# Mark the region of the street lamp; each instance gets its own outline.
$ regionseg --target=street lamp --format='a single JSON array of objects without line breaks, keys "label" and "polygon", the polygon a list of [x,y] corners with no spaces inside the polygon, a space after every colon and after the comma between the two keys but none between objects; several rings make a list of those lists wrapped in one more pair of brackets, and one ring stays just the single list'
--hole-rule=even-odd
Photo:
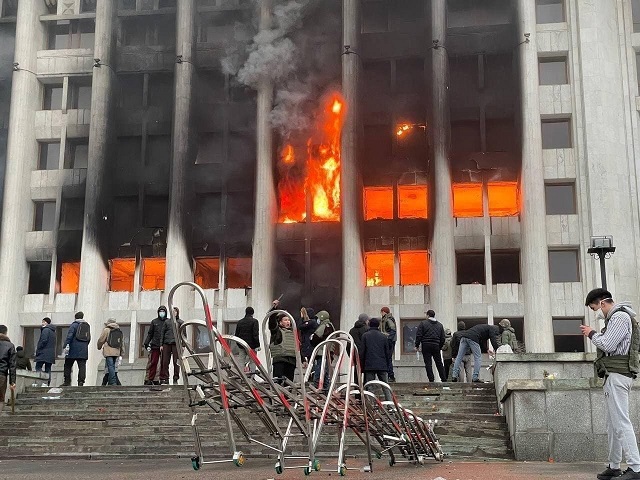
[{"label": "street lamp", "polygon": [[594,258],[598,258],[600,263],[600,268],[602,288],[607,289],[606,272],[605,260],[611,257],[616,249],[613,245],[613,236],[591,236],[591,245],[587,252]]}]

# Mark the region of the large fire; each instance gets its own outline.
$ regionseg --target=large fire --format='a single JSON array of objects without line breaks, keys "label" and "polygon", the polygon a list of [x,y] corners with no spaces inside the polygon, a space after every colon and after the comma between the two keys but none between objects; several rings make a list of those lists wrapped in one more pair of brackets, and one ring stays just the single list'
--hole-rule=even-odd
[{"label": "large fire", "polygon": [[306,141],[306,146],[297,148],[289,142],[280,149],[278,166],[280,177],[278,184],[279,206],[279,223],[305,222],[307,216],[307,195],[310,195],[311,221],[340,221],[340,176],[341,170],[340,141],[345,112],[344,101],[338,93],[332,93],[326,100],[318,117],[316,129]]}]

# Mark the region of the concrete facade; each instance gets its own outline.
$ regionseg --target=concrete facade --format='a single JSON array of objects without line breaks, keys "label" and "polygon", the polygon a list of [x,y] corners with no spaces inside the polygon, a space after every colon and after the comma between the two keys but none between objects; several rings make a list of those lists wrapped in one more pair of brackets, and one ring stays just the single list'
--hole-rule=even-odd
[{"label": "concrete facade", "polygon": [[[219,327],[226,333],[252,304],[260,318],[272,299],[284,293],[284,307],[296,313],[300,305],[331,309],[334,321],[348,330],[361,310],[375,316],[387,304],[399,321],[395,358],[402,365],[413,366],[412,336],[426,309],[434,308],[439,319],[452,331],[459,319],[471,324],[511,319],[530,352],[588,350],[574,322],[596,323],[582,303],[587,291],[599,285],[598,264],[586,253],[591,235],[613,235],[617,250],[607,264],[609,286],[616,298],[638,302],[640,215],[636,169],[639,142],[636,52],[640,50],[640,33],[634,33],[632,1],[559,0],[559,10],[536,10],[536,1],[408,1],[404,8],[389,8],[392,2],[328,2],[320,9],[342,19],[341,33],[332,38],[330,62],[339,73],[330,80],[340,85],[349,112],[342,133],[342,222],[276,224],[278,204],[275,162],[281,138],[270,123],[279,85],[267,76],[257,88],[246,87],[220,68],[231,39],[251,41],[253,21],[262,18],[262,30],[272,29],[266,1],[261,12],[241,0],[208,1],[122,0],[112,2],[1,1],[0,26],[15,42],[10,104],[0,105],[8,113],[6,170],[0,239],[0,303],[15,343],[33,344],[42,316],[63,327],[71,323],[74,311],[83,310],[92,323],[94,337],[108,316],[128,327],[128,365],[144,368],[140,337],[174,282],[211,276],[206,292]],[[399,186],[424,184],[429,185],[429,218],[401,219],[397,202]],[[497,180],[518,181],[519,207],[517,215],[492,217],[488,184]],[[363,220],[363,188],[381,186],[394,188],[393,219]],[[476,217],[458,215],[451,183],[482,183],[482,214]],[[401,254],[407,250],[429,251],[430,284],[403,282]],[[383,286],[367,286],[367,253],[392,251],[394,280]],[[115,259],[132,261],[132,288],[112,289]],[[78,291],[62,291],[61,264],[80,262]],[[185,292],[178,300],[183,318],[203,316],[197,298]],[[417,146],[406,146],[395,136],[397,124],[412,123]],[[576,204],[549,211],[550,190],[557,186],[569,189],[557,202]],[[165,259],[164,270],[164,289],[154,283],[151,261]],[[309,29],[321,13],[311,8],[304,10],[301,24]],[[59,155],[55,168],[42,168],[43,150]],[[281,279],[299,281],[299,292],[279,291]],[[97,375],[99,352],[91,356],[89,379]],[[86,164],[70,162],[85,148]],[[49,278],[35,286],[35,271]],[[480,280],[461,278],[468,270]],[[546,71],[549,61],[561,70]],[[90,84],[90,102],[82,101]]]}]

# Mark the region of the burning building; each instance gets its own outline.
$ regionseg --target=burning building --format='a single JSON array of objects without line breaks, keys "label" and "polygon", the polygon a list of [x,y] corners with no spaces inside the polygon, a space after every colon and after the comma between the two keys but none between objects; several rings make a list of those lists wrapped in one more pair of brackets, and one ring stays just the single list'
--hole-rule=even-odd
[{"label": "burning building", "polygon": [[[362,311],[374,315],[387,304],[400,323],[396,359],[410,352],[417,324],[428,307],[452,330],[460,319],[471,325],[508,317],[530,352],[585,351],[578,324],[594,323],[582,303],[587,290],[599,284],[599,270],[586,251],[591,235],[613,235],[618,249],[609,262],[609,285],[617,298],[639,301],[636,239],[640,234],[636,170],[638,73],[635,66],[640,26],[640,2],[589,2],[580,0],[155,0],[0,0],[0,159],[6,154],[0,264],[0,301],[12,339],[33,353],[41,317],[50,316],[58,327],[59,353],[75,310],[83,310],[96,332],[109,316],[124,326],[132,382],[140,381],[144,365],[141,339],[172,284],[191,279],[207,290],[219,328],[229,333],[248,305],[263,313],[280,294],[284,307],[296,313],[301,305],[328,310],[335,324],[347,329]],[[199,316],[194,297],[183,293],[178,300],[183,317]],[[90,378],[96,377],[98,351],[91,351]],[[400,367],[400,377],[409,376],[411,367]]]}]

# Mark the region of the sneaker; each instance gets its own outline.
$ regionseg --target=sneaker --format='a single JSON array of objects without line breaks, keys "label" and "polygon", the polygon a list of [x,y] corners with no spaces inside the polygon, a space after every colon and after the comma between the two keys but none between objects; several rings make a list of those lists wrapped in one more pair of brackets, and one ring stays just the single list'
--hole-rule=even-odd
[{"label": "sneaker", "polygon": [[152,381],[148,380],[145,380],[143,385],[148,386],[153,385]]},{"label": "sneaker", "polygon": [[60,385],[60,388],[65,387],[69,387],[72,385],[69,383],[64,383]]},{"label": "sneaker", "polygon": [[451,380],[451,382],[455,382],[454,383],[459,381],[458,378],[459,377],[453,377]]},{"label": "sneaker", "polygon": [[610,480],[617,477],[621,476],[623,472],[622,471],[621,469],[613,469],[608,466],[607,467],[607,468],[601,473],[596,476],[600,480]]},{"label": "sneaker", "polygon": [[396,381],[395,377],[390,377],[389,379],[389,383],[396,383]]},{"label": "sneaker", "polygon": [[611,477],[609,478],[614,478],[617,480],[640,480],[640,472],[637,472],[633,471],[630,467],[622,473],[622,475],[615,477]]},{"label": "sneaker", "polygon": [[474,379],[473,378],[472,383],[485,383],[482,380],[478,379]]}]

